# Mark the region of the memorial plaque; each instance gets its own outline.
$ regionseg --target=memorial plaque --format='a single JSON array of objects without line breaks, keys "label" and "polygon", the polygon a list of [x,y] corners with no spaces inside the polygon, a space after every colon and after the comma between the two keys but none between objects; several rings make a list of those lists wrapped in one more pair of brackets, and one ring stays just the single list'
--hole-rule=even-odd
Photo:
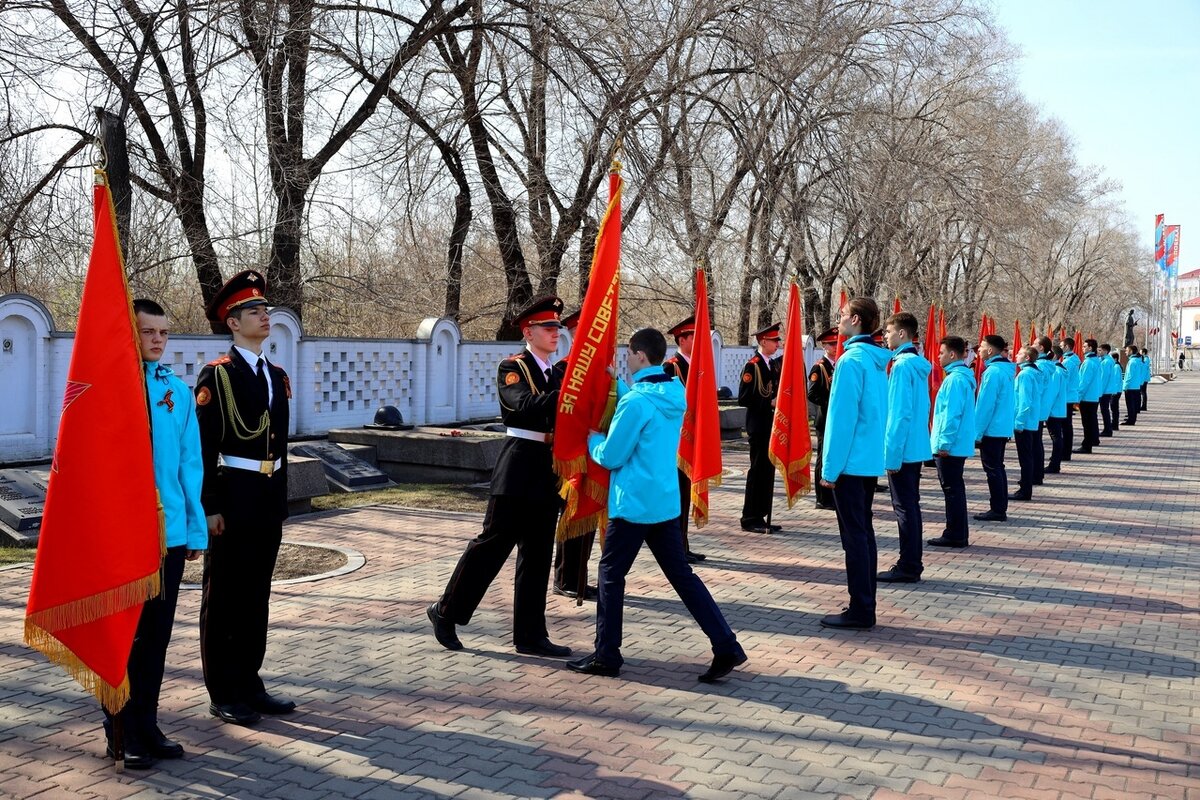
[{"label": "memorial plaque", "polygon": [[25,539],[35,539],[41,524],[48,480],[48,473],[42,470],[16,469],[0,470],[0,522]]},{"label": "memorial plaque", "polygon": [[385,485],[391,481],[387,475],[372,465],[350,453],[333,443],[326,441],[314,441],[293,444],[289,451],[298,455],[318,459],[322,462],[327,478],[340,485],[349,489],[359,489]]}]

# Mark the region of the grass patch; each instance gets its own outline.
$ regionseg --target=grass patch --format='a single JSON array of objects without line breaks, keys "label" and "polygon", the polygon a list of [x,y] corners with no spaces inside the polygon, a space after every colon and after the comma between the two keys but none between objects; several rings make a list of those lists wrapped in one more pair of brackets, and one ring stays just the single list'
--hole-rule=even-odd
[{"label": "grass patch", "polygon": [[462,512],[485,512],[488,499],[488,488],[455,484],[402,484],[389,488],[352,493],[333,493],[311,499],[313,511],[376,505],[399,505],[416,508]]},{"label": "grass patch", "polygon": [[32,547],[0,547],[0,566],[4,566],[21,563],[32,562],[36,554],[36,548]]}]

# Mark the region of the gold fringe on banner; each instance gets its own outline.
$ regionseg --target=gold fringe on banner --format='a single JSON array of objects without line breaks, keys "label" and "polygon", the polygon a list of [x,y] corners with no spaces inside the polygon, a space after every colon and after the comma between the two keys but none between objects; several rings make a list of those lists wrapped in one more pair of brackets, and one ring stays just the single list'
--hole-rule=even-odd
[{"label": "gold fringe on banner", "polygon": [[790,484],[800,486],[799,491],[787,493],[788,509],[792,508],[797,500],[812,491],[812,478],[810,474],[805,480],[804,470],[808,468],[812,459],[811,449],[802,459],[791,462],[786,469],[779,458],[773,453],[769,453],[770,460],[778,471],[786,475]]},{"label": "gold fringe on banner", "polygon": [[82,662],[69,648],[48,632],[36,626],[29,618],[25,620],[25,640],[27,644],[41,652],[52,662],[60,666],[87,691],[97,698],[108,712],[115,714],[121,710],[130,697],[130,686],[127,672],[119,686],[112,686]]}]

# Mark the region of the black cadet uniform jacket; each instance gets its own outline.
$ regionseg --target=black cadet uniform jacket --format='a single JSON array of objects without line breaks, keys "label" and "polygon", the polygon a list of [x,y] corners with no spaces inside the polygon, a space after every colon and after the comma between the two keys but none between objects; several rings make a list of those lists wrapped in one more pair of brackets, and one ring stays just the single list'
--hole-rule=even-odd
[{"label": "black cadet uniform jacket", "polygon": [[[286,479],[289,418],[290,381],[282,368],[268,362],[272,391],[272,401],[269,414],[256,371],[232,347],[229,354],[207,364],[199,374],[195,390],[204,468],[202,502],[206,515],[218,514],[244,516],[250,513],[281,521],[288,516]],[[218,454],[264,462],[281,461],[280,469],[269,475],[218,465]]]},{"label": "black cadet uniform jacket", "polygon": [[747,408],[746,431],[748,435],[769,434],[772,424],[774,412],[771,402],[776,396],[782,358],[775,358],[766,364],[761,353],[756,352],[744,366],[738,391],[738,405]]},{"label": "black cadet uniform jacket", "polygon": [[663,362],[664,371],[668,374],[678,378],[686,387],[690,362],[681,355],[676,354]]},{"label": "black cadet uniform jacket", "polygon": [[[562,370],[555,365],[549,379],[543,374],[532,353],[525,350],[502,361],[498,367],[497,384],[502,420],[506,427],[549,434],[553,434]],[[522,497],[540,501],[558,502],[558,479],[553,470],[552,444],[509,436],[506,439],[493,472],[490,493],[494,496]]]},{"label": "black cadet uniform jacket", "polygon": [[824,431],[827,416],[832,377],[834,366],[827,358],[821,357],[810,371],[807,393],[807,398],[810,404],[816,407],[814,423],[818,432]]}]

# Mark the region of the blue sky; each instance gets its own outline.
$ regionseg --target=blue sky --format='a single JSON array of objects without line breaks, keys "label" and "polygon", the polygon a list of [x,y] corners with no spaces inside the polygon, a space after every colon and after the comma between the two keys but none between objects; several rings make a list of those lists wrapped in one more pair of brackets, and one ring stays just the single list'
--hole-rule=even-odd
[{"label": "blue sky", "polygon": [[1075,139],[1080,161],[1102,167],[1106,175],[1121,183],[1126,207],[1149,252],[1153,245],[1154,214],[1165,213],[1167,224],[1181,224],[1181,272],[1199,268],[1200,238],[1200,0],[995,0],[993,7],[997,22],[1023,54],[1016,67],[1023,93],[1047,113],[1062,120]]}]

